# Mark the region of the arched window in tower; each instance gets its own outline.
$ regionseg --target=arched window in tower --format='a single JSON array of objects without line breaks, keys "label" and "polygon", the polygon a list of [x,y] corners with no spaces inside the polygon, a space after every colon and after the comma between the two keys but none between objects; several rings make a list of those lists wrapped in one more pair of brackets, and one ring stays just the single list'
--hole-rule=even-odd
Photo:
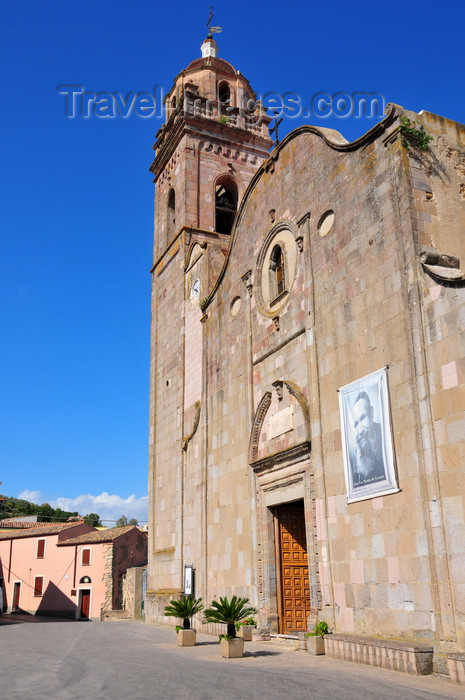
[{"label": "arched window in tower", "polygon": [[175,189],[171,188],[168,195],[167,215],[168,223],[168,234],[172,234],[175,229]]},{"label": "arched window in tower", "polygon": [[231,89],[227,81],[221,81],[218,86],[218,99],[220,104],[219,107],[222,114],[227,114],[227,108],[232,104],[231,95]]},{"label": "arched window in tower", "polygon": [[216,183],[215,198],[215,230],[219,233],[229,235],[231,232],[237,211],[237,207],[238,195],[236,183],[231,179],[221,180]]},{"label": "arched window in tower", "polygon": [[286,283],[285,262],[284,251],[280,244],[276,244],[271,253],[269,265],[270,275],[270,286],[272,298],[278,298],[286,289]]}]

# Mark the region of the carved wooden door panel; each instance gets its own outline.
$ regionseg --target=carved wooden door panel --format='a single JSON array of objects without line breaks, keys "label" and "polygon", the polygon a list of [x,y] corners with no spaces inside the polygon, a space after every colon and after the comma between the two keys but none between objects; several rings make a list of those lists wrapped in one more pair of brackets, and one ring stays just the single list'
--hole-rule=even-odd
[{"label": "carved wooden door panel", "polygon": [[310,612],[310,596],[304,510],[302,502],[298,502],[277,507],[281,572],[281,588],[280,633],[300,631],[305,631],[307,627],[307,618]]}]

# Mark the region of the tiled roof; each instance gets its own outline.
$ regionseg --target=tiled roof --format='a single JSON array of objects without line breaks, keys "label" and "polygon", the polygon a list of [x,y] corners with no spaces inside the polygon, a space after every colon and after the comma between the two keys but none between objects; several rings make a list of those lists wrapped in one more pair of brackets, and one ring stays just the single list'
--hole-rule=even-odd
[{"label": "tiled roof", "polygon": [[[58,543],[59,546],[65,545],[82,544],[96,544],[104,542],[110,542],[122,535],[132,530],[141,531],[135,526],[132,525],[128,526],[113,528],[101,531],[95,531],[87,533],[68,539],[65,541]],[[146,534],[141,532],[144,536]]]},{"label": "tiled roof", "polygon": [[33,528],[27,527],[23,529],[17,529],[6,531],[0,531],[0,540],[17,539],[17,538],[32,537],[58,534],[67,529],[84,524],[84,521],[75,521],[68,523],[60,523],[38,524],[38,526]]},{"label": "tiled roof", "polygon": [[44,523],[37,523],[37,521],[26,521],[11,519],[5,519],[0,521],[0,528],[6,528],[23,529],[42,526]]},{"label": "tiled roof", "polygon": [[223,59],[216,57],[200,57],[195,59],[189,64],[185,70],[188,71],[204,67],[208,68],[212,67],[227,73],[234,75],[236,72],[234,67],[230,63]]}]

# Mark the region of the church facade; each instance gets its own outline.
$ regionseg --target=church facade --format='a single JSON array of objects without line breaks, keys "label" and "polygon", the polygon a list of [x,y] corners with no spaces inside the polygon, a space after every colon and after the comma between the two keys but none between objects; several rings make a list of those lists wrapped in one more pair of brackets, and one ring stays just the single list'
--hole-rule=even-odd
[{"label": "church facade", "polygon": [[391,104],[383,121],[351,144],[335,131],[307,126],[296,129],[270,151],[269,120],[245,77],[219,56],[211,36],[202,44],[202,55],[178,75],[166,99],[167,121],[158,134],[152,171],[156,182],[151,351],[149,506],[149,554],[146,619],[162,624],[164,604],[182,592],[192,590],[206,602],[222,595],[245,595],[259,611],[259,623],[277,633],[303,631],[324,618],[333,631],[430,643],[438,653],[465,650],[465,227],[465,127],[427,112],[416,114]]}]

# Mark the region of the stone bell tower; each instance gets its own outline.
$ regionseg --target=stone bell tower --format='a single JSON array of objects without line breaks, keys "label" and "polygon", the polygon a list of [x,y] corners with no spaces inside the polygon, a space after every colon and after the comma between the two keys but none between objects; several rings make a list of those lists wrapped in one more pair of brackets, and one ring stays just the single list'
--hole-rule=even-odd
[{"label": "stone bell tower", "polygon": [[238,203],[257,168],[267,156],[271,143],[268,133],[269,118],[262,111],[247,79],[228,62],[218,57],[217,42],[209,35],[202,45],[202,57],[194,60],[177,76],[171,89],[165,98],[166,124],[159,130],[154,148],[157,153],[151,167],[156,185],[155,212],[155,262],[162,255],[182,228],[186,228],[229,235]]},{"label": "stone bell tower", "polygon": [[205,350],[203,337],[201,302],[211,291],[223,267],[240,202],[251,179],[268,154],[272,142],[268,132],[269,118],[259,103],[247,79],[227,61],[218,57],[217,44],[210,33],[201,46],[202,54],[178,74],[165,100],[166,122],[158,133],[155,145],[156,155],[151,167],[156,187],[155,201],[151,347],[150,402],[149,522],[149,556],[147,590],[147,619],[155,621],[161,617],[166,600],[183,590],[185,566],[194,563],[196,571],[196,593],[202,596],[202,581],[205,576],[203,549],[205,544],[199,541],[202,519],[206,434],[203,361]]}]

